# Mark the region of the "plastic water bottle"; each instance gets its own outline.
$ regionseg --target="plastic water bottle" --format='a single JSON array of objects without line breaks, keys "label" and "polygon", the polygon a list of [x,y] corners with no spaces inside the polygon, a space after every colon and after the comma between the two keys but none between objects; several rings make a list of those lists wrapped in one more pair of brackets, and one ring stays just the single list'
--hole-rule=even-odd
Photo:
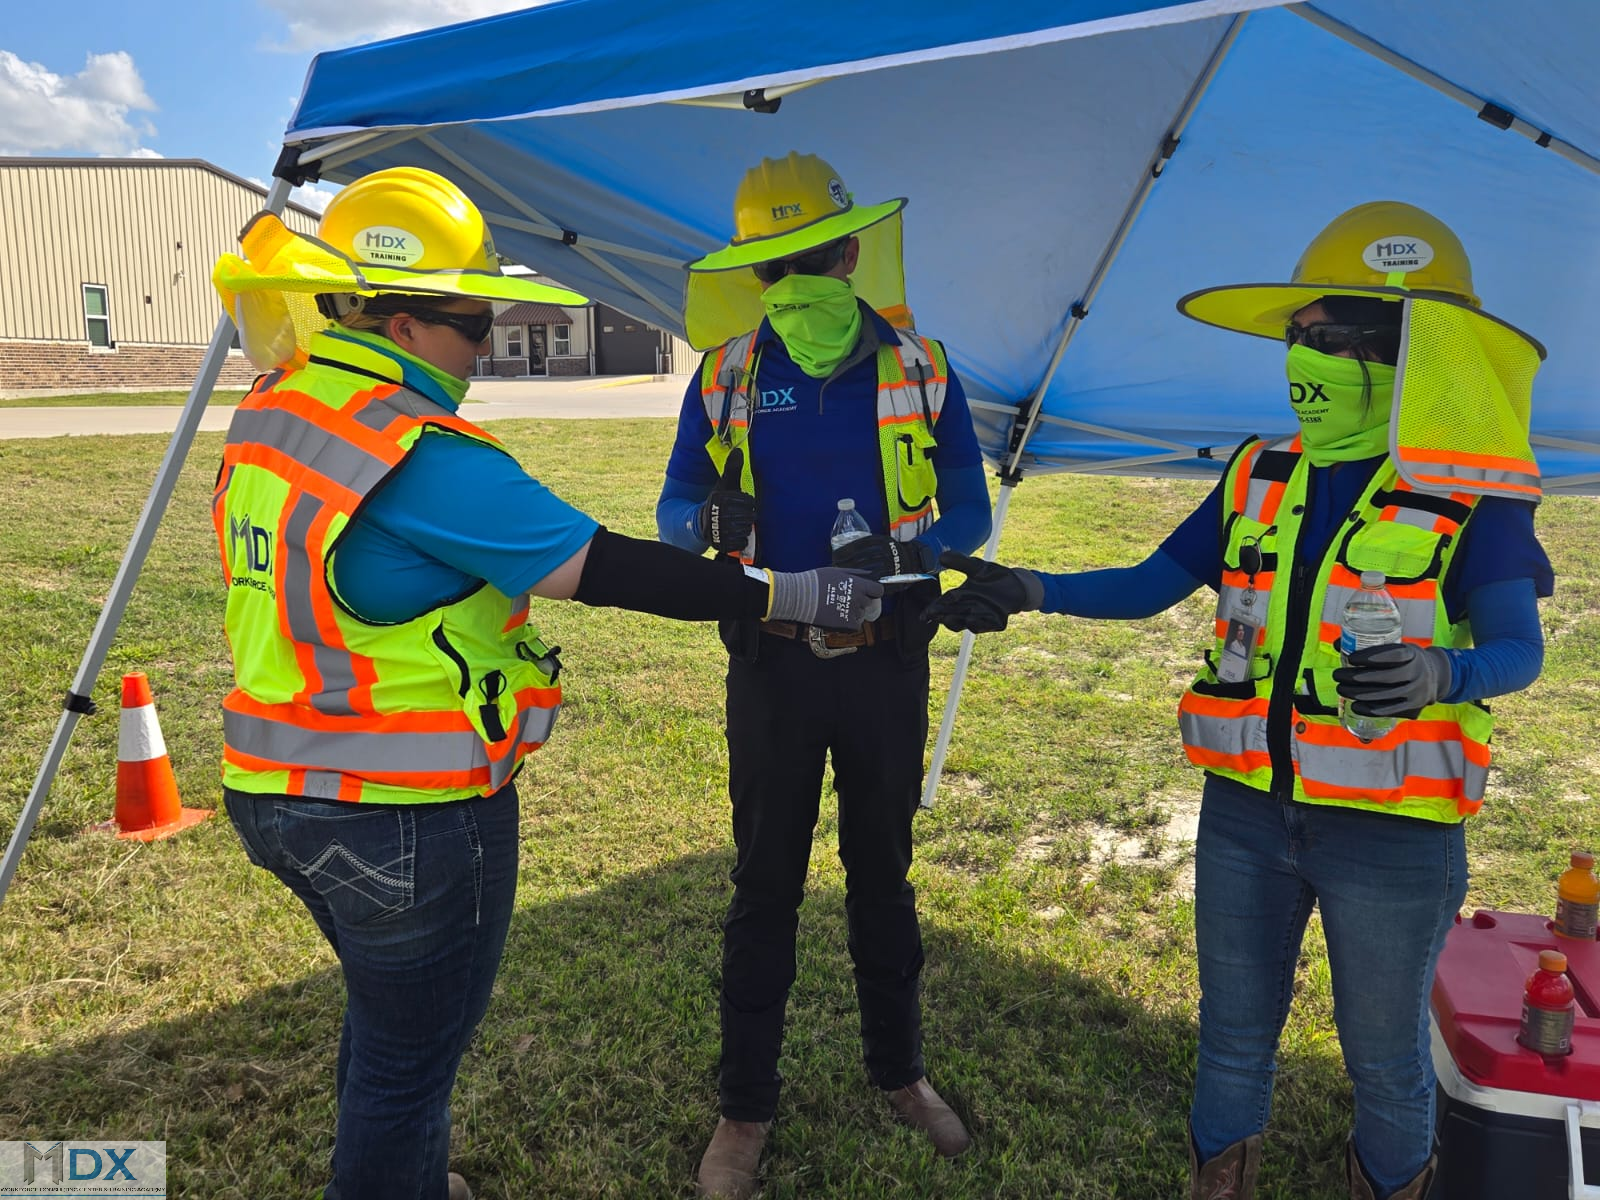
[{"label": "plastic water bottle", "polygon": [[1600,880],[1596,879],[1593,869],[1595,861],[1594,855],[1586,851],[1577,851],[1570,854],[1570,868],[1560,876],[1558,883],[1558,896],[1553,931],[1559,937],[1591,942],[1596,940],[1597,918],[1600,914]]},{"label": "plastic water bottle", "polygon": [[831,532],[830,539],[832,549],[836,551],[850,542],[871,535],[871,531],[866,521],[856,509],[854,499],[845,498],[838,501],[838,513]]},{"label": "plastic water bottle", "polygon": [[[1361,575],[1361,589],[1353,594],[1346,604],[1342,615],[1340,650],[1342,662],[1348,663],[1349,656],[1357,650],[1401,641],[1403,622],[1397,606],[1385,586],[1386,578],[1381,571],[1363,571]],[[1351,711],[1350,701],[1340,700],[1340,719],[1345,729],[1361,740],[1370,741],[1387,734],[1396,724],[1396,718],[1364,716]]]}]

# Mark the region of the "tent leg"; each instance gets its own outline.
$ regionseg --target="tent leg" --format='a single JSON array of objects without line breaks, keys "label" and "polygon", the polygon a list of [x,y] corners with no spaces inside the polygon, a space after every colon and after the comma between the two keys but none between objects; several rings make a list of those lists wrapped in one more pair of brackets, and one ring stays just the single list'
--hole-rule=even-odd
[{"label": "tent leg", "polygon": [[[963,634],[938,735],[920,803],[920,808],[929,809],[933,807],[954,723],[975,637],[971,630]],[[983,555],[986,561],[994,562],[1010,501],[1020,477],[1012,481],[1003,480],[993,516],[991,534]]]},{"label": "tent leg", "polygon": [[159,469],[155,481],[87,647],[51,743],[0,865],[0,904],[4,901],[9,885],[78,720],[88,706],[88,699],[173,490],[227,353],[234,329],[231,320],[223,315],[216,328]]}]

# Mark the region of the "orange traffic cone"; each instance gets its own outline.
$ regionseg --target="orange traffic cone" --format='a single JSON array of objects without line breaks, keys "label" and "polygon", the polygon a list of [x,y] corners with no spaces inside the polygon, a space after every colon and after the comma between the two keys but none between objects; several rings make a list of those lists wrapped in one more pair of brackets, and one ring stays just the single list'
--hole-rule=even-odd
[{"label": "orange traffic cone", "polygon": [[147,676],[142,671],[123,676],[114,821],[119,838],[147,841],[163,838],[210,817],[211,810],[187,809],[181,806],[175,778],[160,729]]}]

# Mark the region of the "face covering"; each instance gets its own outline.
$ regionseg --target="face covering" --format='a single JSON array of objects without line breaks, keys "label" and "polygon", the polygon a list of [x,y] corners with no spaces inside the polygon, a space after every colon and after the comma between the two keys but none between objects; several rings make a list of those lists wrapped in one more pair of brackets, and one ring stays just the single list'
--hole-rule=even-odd
[{"label": "face covering", "polygon": [[790,274],[768,287],[761,295],[771,325],[784,344],[791,358],[808,376],[825,379],[854,348],[860,334],[861,314],[850,281],[833,277]]},{"label": "face covering", "polygon": [[1387,451],[1389,419],[1393,403],[1395,366],[1328,355],[1297,344],[1289,348],[1286,368],[1291,406],[1300,424],[1303,451],[1314,467],[1374,457]]}]

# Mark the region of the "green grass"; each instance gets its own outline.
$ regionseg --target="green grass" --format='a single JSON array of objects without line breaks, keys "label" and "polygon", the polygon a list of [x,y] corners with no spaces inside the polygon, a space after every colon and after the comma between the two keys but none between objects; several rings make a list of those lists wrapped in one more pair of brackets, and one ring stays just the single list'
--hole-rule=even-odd
[{"label": "green grass", "polygon": [[[825,813],[816,843],[783,1067],[788,1082],[765,1166],[764,1198],[1172,1197],[1184,1189],[1183,1123],[1194,1060],[1196,986],[1186,849],[1168,827],[1193,810],[1199,779],[1182,761],[1173,711],[1209,615],[1198,596],[1160,617],[1120,625],[1030,614],[978,643],[937,809],[918,818],[917,884],[927,946],[925,1013],[929,1070],[978,1138],[970,1155],[947,1164],[891,1119],[861,1070],[833,818]],[[222,439],[199,437],[96,690],[103,712],[81,722],[0,917],[0,1127],[8,1138],[165,1138],[177,1196],[234,1199],[316,1195],[330,1146],[341,991],[334,959],[281,885],[248,864],[224,818],[147,847],[84,831],[113,809],[118,675],[147,670],[186,803],[216,805],[220,699],[230,684],[207,503]],[[694,1165],[714,1122],[719,928],[731,862],[720,715],[724,658],[711,628],[538,601],[535,619],[564,650],[567,705],[555,737],[524,772],[519,905],[495,997],[457,1084],[453,1160],[484,1197],[672,1197],[689,1195]],[[4,735],[0,742],[0,829],[9,829],[31,784],[163,448],[160,437],[0,442],[0,642]],[[1471,828],[1472,906],[1545,911],[1569,847],[1600,843],[1593,664],[1600,639],[1600,505],[1558,497],[1541,509],[1541,529],[1562,581],[1542,612],[1549,643],[1545,676],[1526,693],[1503,700],[1490,802]],[[1332,1022],[1326,956],[1314,921],[1288,1026],[1260,1196],[1272,1200],[1343,1196],[1340,1163],[1351,1110]],[[1197,483],[1058,477],[1026,482],[1012,507],[1001,558],[1065,569],[1128,563],[1142,556],[1204,493]],[[623,531],[648,537],[671,421],[500,423],[495,432],[556,491]],[[948,681],[959,640],[945,633],[932,646],[936,689]]]}]

